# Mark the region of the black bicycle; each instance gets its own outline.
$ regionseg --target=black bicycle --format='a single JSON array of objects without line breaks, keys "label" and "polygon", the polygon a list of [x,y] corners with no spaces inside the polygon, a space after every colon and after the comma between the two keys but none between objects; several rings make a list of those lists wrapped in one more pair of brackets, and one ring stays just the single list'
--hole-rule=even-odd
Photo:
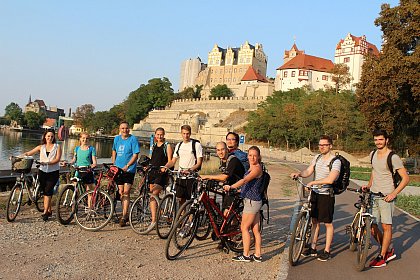
[{"label": "black bicycle", "polygon": [[[31,157],[16,157],[12,156],[10,159],[12,163],[12,171],[20,174],[16,178],[16,182],[10,192],[6,208],[7,213],[6,218],[8,222],[12,222],[15,220],[22,205],[31,205],[33,202],[39,212],[44,212],[43,195],[40,190],[40,186],[38,176],[38,172],[35,177],[31,172],[31,169],[34,162],[36,163],[36,167],[37,169],[41,166],[41,162],[35,160]],[[24,194],[25,188],[27,193],[28,199],[26,202],[23,202],[24,198]]]}]

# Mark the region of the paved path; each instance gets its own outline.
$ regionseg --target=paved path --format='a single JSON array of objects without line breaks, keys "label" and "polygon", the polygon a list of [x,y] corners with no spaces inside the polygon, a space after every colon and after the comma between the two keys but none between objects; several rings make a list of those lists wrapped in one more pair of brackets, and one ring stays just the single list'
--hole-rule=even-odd
[{"label": "paved path", "polygon": [[[353,267],[356,261],[356,253],[348,251],[348,236],[345,232],[345,226],[351,222],[351,218],[355,211],[353,204],[357,199],[356,193],[346,192],[336,197],[336,202],[334,218],[334,224],[335,230],[332,248],[332,259],[327,262],[321,262],[313,258],[302,258],[299,264],[294,267],[288,267],[288,274],[287,279],[344,279],[348,280],[353,279],[420,279],[420,271],[417,266],[417,262],[420,256],[420,242],[418,242],[420,235],[420,223],[406,214],[398,210],[395,211],[393,233],[393,244],[397,254],[397,258],[389,263],[385,268],[367,268],[362,272],[357,272]],[[325,241],[325,228],[321,226],[320,242],[317,249],[320,250],[324,247]],[[369,260],[375,257],[378,252],[378,247],[373,240],[374,245],[370,251]],[[300,164],[290,164],[290,166],[300,169],[305,167]],[[351,187],[358,187],[355,183],[351,181]]]}]

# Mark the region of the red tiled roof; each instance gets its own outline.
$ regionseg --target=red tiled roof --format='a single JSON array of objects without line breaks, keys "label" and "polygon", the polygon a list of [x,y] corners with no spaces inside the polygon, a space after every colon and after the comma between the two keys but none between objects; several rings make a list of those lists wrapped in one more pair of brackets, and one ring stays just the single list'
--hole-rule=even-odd
[{"label": "red tiled roof", "polygon": [[55,126],[56,122],[56,120],[52,118],[47,118],[44,123],[44,124],[42,125],[51,127]]},{"label": "red tiled roof", "polygon": [[295,50],[297,54],[303,54],[304,52],[303,50],[299,50],[295,43],[294,43],[291,49],[289,50],[285,50],[284,56],[288,56],[290,52],[290,51]]},{"label": "red tiled roof", "polygon": [[277,69],[277,70],[290,69],[303,69],[321,71],[325,72],[329,72],[334,66],[333,62],[330,60],[318,57],[305,54],[302,54],[295,57]]},{"label": "red tiled roof", "polygon": [[255,80],[263,82],[267,82],[267,81],[262,75],[258,74],[252,66],[250,66],[247,71],[244,75],[241,81],[255,81]]},{"label": "red tiled roof", "polygon": [[[376,46],[373,44],[367,41],[366,41],[368,48],[368,50],[372,52],[374,55],[378,56],[380,53]],[[351,34],[350,35],[354,42],[355,40],[355,46],[359,46],[360,44],[361,39],[362,41],[362,36],[358,37]],[[345,40],[341,39],[340,40],[336,47],[337,51],[339,49],[341,49],[341,45],[344,41]]]}]

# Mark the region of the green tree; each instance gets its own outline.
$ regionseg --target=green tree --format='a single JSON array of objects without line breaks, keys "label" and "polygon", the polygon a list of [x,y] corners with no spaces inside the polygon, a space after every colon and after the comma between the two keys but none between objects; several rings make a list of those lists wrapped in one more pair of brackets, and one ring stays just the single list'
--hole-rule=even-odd
[{"label": "green tree", "polygon": [[138,122],[147,116],[148,112],[154,108],[164,107],[170,104],[174,97],[174,92],[172,88],[172,85],[168,78],[164,77],[165,78],[156,78],[149,80],[147,85],[142,84],[138,89],[130,93],[127,99],[123,102],[122,106],[126,109],[125,113],[126,121],[131,125]]},{"label": "green tree", "polygon": [[335,84],[335,92],[336,94],[350,83],[352,79],[351,75],[349,71],[349,67],[345,64],[341,63],[337,64],[336,63],[331,71],[332,76],[332,80]]},{"label": "green tree", "polygon": [[213,98],[227,97],[231,97],[233,96],[233,92],[228,87],[226,84],[219,84],[211,89],[210,92],[210,97]]},{"label": "green tree", "polygon": [[46,115],[43,113],[39,114],[31,111],[29,111],[24,114],[24,119],[27,126],[31,129],[39,129],[45,121],[46,119]]},{"label": "green tree", "polygon": [[99,129],[103,129],[104,134],[114,134],[118,133],[118,128],[120,121],[115,111],[97,111],[91,119],[88,126],[89,131],[94,132],[95,132]]},{"label": "green tree", "polygon": [[76,108],[76,110],[73,114],[72,116],[75,124],[80,125],[83,129],[87,129],[94,115],[94,111],[95,107],[91,104],[85,104]]},{"label": "green tree", "polygon": [[390,133],[393,140],[393,148],[401,152],[408,146],[413,154],[419,154],[420,147],[419,134],[419,110],[420,86],[420,52],[416,49],[419,42],[420,30],[420,8],[418,0],[401,0],[399,5],[392,8],[387,4],[382,4],[380,15],[375,21],[375,25],[381,28],[384,42],[381,55],[377,56],[368,55],[363,66],[361,80],[356,91],[358,102],[370,129],[377,128],[384,128]]},{"label": "green tree", "polygon": [[11,103],[5,107],[5,117],[10,121],[14,121],[18,123],[16,124],[22,124],[23,120],[23,114],[22,110],[18,104],[13,102]]},{"label": "green tree", "polygon": [[203,85],[195,85],[195,88],[191,87],[188,87],[186,88],[182,91],[175,94],[175,98],[178,99],[190,99],[201,98],[201,91],[203,87]]}]

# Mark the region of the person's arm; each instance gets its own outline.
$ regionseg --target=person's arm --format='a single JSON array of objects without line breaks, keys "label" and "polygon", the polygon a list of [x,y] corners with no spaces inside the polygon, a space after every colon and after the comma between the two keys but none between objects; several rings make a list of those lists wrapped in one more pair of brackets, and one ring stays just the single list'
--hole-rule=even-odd
[{"label": "person's arm", "polygon": [[329,184],[329,185],[334,183],[334,181],[338,178],[339,174],[339,171],[333,170],[331,170],[326,178],[323,178],[309,182],[307,185],[309,187],[313,185],[320,185]]},{"label": "person's arm", "polygon": [[371,172],[370,178],[368,184],[366,185],[362,185],[361,187],[363,191],[370,189],[372,185],[373,179],[373,172]]},{"label": "person's arm", "polygon": [[168,160],[168,162],[172,160],[173,156],[173,152],[171,144],[168,143],[167,147],[166,148],[166,152]]},{"label": "person's arm", "polygon": [[[260,164],[258,167],[252,169],[249,174],[248,174],[242,179],[238,181],[234,184],[230,186],[226,186],[228,187],[227,190],[232,189],[238,189],[244,185],[245,184],[251,181],[256,178],[260,177],[262,174],[262,169]],[[226,191],[226,188],[225,189]]]},{"label": "person's arm", "polygon": [[398,188],[395,188],[393,192],[387,195],[384,199],[385,201],[389,202],[395,199],[400,192],[406,187],[409,182],[409,176],[408,176],[406,168],[402,167],[404,168],[397,169],[398,174],[400,175],[402,180],[401,181],[397,187]]},{"label": "person's arm", "polygon": [[222,182],[226,181],[229,177],[227,174],[217,174],[213,175],[200,175],[201,178],[204,179],[210,180],[214,180]]},{"label": "person's arm", "polygon": [[115,164],[116,156],[116,151],[114,150],[112,150],[111,161],[113,165]]},{"label": "person's arm", "polygon": [[[167,161],[169,162],[166,164],[165,163],[165,168],[168,169],[174,167],[176,163],[177,159],[177,157],[173,157],[171,161]],[[160,170],[163,172],[165,171]]]},{"label": "person's arm", "polygon": [[203,160],[203,158],[202,157],[198,157],[197,159],[197,163],[189,169],[192,171],[195,171],[201,167]]},{"label": "person's arm", "polygon": [[38,146],[31,150],[22,154],[25,156],[31,156],[39,152],[40,152],[41,146],[40,144],[39,146]]},{"label": "person's arm", "polygon": [[312,175],[314,171],[314,166],[312,163],[308,168],[300,172],[295,172],[290,174],[290,177],[293,178],[301,177],[306,178]]},{"label": "person's arm", "polygon": [[97,165],[97,159],[96,155],[92,155],[92,163],[90,167],[93,168],[95,168]]}]

